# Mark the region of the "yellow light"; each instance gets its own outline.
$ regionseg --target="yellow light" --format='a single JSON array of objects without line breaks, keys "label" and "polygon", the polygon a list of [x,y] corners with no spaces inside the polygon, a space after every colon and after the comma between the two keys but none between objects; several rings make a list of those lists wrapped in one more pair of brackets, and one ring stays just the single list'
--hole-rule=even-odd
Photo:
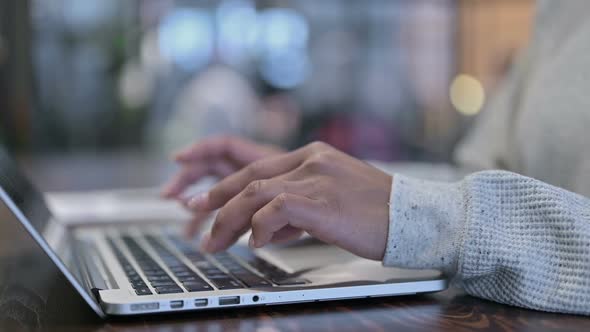
[{"label": "yellow light", "polygon": [[480,112],[485,100],[485,92],[481,82],[472,76],[464,74],[460,74],[455,77],[450,87],[450,95],[451,103],[458,112],[464,115],[470,116],[475,115]]}]

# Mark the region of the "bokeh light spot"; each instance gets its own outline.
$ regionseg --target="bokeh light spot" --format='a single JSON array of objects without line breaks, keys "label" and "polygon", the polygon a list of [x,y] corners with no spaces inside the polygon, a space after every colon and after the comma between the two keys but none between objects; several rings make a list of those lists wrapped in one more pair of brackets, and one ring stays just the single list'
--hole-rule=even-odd
[{"label": "bokeh light spot", "polygon": [[485,92],[483,86],[479,80],[470,75],[464,74],[460,74],[455,77],[450,87],[450,97],[453,107],[460,113],[464,115],[471,116],[478,114],[480,112],[485,101]]},{"label": "bokeh light spot", "polygon": [[187,8],[180,8],[173,11],[165,17],[159,29],[159,45],[162,55],[174,63],[181,68],[188,71],[195,70],[207,64],[210,60],[213,52],[214,42],[214,35],[212,19],[208,13],[202,10]]}]

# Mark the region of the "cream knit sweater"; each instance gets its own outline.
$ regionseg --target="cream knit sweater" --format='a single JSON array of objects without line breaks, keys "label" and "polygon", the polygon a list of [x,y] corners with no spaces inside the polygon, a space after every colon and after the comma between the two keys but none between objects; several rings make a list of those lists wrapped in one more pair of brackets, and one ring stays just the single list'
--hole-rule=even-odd
[{"label": "cream knit sweater", "polygon": [[[384,265],[411,268],[440,268],[453,277],[454,284],[465,289],[471,295],[503,303],[541,310],[590,315],[590,183],[590,0],[553,1],[539,1],[534,37],[528,49],[520,58],[499,92],[489,104],[472,131],[456,151],[457,169],[431,167],[416,173],[412,168],[389,165],[384,168],[395,174],[392,186],[388,244],[383,261]],[[466,170],[481,170],[457,182],[446,182],[449,178],[458,177]],[[440,175],[439,182],[420,180],[423,174],[434,180]]]}]

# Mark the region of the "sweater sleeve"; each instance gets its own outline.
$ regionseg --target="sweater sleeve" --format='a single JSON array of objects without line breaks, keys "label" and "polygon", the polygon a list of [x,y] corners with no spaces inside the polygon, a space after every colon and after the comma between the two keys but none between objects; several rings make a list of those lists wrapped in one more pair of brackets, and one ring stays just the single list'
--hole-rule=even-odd
[{"label": "sweater sleeve", "polygon": [[539,310],[590,315],[590,199],[524,176],[502,171],[486,171],[473,174],[456,183],[444,183],[419,180],[398,174],[394,176],[390,205],[390,219],[387,248],[383,261],[384,265],[407,268],[440,268],[453,278],[454,284],[465,289],[471,295],[502,303]]},{"label": "sweater sleeve", "polygon": [[439,164],[424,162],[397,162],[391,163],[373,160],[369,160],[368,163],[391,175],[399,173],[415,178],[427,180],[433,180],[446,182],[457,181],[473,171],[477,171],[481,169],[466,168],[455,165],[440,163]]}]

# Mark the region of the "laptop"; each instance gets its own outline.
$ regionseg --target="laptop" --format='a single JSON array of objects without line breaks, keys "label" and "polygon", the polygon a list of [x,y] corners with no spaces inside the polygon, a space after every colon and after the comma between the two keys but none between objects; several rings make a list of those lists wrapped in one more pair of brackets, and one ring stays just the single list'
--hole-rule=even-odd
[{"label": "laptop", "polygon": [[54,264],[91,308],[102,318],[112,315],[133,315],[194,310],[204,310],[360,298],[391,296],[441,291],[447,288],[447,281],[441,272],[433,270],[407,270],[383,267],[381,263],[357,257],[339,248],[322,243],[309,237],[281,246],[276,245],[254,250],[248,248],[246,235],[226,252],[211,254],[199,252],[197,243],[182,240],[180,227],[177,223],[145,221],[88,225],[81,224],[65,225],[52,214],[42,195],[22,173],[13,159],[0,148],[0,215],[12,217],[2,220],[22,227],[45,253],[46,262]]}]

